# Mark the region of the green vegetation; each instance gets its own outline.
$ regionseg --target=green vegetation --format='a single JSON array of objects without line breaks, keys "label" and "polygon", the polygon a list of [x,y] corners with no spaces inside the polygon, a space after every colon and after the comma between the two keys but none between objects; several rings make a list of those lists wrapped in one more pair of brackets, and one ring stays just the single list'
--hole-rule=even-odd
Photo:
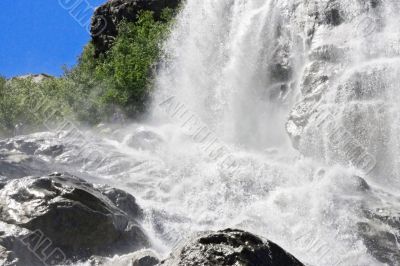
[{"label": "green vegetation", "polygon": [[119,36],[114,45],[108,53],[104,61],[96,69],[97,74],[100,78],[109,80],[108,88],[103,96],[104,102],[122,106],[129,116],[134,116],[143,112],[145,109],[151,83],[151,70],[160,54],[160,42],[168,31],[169,25],[167,22],[171,20],[171,15],[170,8],[164,11],[163,22],[156,22],[150,12],[143,12],[136,23],[129,23],[125,22],[121,23],[119,31]]},{"label": "green vegetation", "polygon": [[80,57],[77,65],[71,69],[65,69],[65,74],[60,78],[49,78],[39,82],[29,79],[18,78],[9,80],[0,77],[0,133],[11,135],[16,124],[23,123],[26,130],[38,130],[43,129],[43,124],[46,120],[48,115],[47,108],[60,111],[62,115],[81,123],[88,125],[95,125],[102,121],[108,121],[116,110],[123,112],[128,118],[135,118],[146,110],[152,87],[152,72],[160,56],[160,46],[163,40],[167,35],[173,15],[172,9],[165,9],[161,21],[155,21],[152,13],[147,11],[140,14],[137,22],[131,23],[124,21],[119,25],[119,34],[110,50],[99,58],[94,58],[94,46],[90,43],[86,46]]}]

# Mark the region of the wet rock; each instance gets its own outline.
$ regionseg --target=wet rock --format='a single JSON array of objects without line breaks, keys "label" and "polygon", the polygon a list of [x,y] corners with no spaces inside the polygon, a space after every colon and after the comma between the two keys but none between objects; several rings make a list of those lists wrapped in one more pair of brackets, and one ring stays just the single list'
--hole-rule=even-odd
[{"label": "wet rock", "polygon": [[119,265],[142,266],[153,266],[157,265],[160,261],[155,253],[151,250],[142,250],[129,254],[121,256],[115,256],[114,258],[110,258],[94,257],[89,260],[92,265],[101,265],[108,266]]},{"label": "wet rock", "polygon": [[37,148],[36,154],[48,156],[53,157],[53,158],[58,156],[62,154],[64,151],[65,147],[62,145],[48,145],[50,146],[45,146],[38,149]]},{"label": "wet rock", "polygon": [[118,208],[123,211],[131,217],[142,217],[143,213],[142,214],[142,209],[137,205],[136,200],[132,195],[122,190],[114,188],[112,188],[106,185],[96,186],[97,185],[93,186],[97,189],[104,195],[109,199],[111,200],[114,205]]},{"label": "wet rock", "polygon": [[396,213],[393,208],[388,209],[386,208],[381,208],[377,209],[368,209],[364,210],[365,220],[358,223],[357,225],[359,234],[368,250],[377,260],[388,265],[399,266],[400,264],[400,246],[399,242],[400,234],[400,210]]},{"label": "wet rock", "polygon": [[0,246],[0,265],[11,265],[16,262],[13,260],[11,252],[7,251],[8,250],[4,247]]},{"label": "wet rock", "polygon": [[172,266],[192,266],[232,265],[265,266],[299,266],[304,265],[291,255],[274,243],[260,238],[250,233],[239,230],[228,229],[220,231],[206,233],[202,233],[185,243],[172,253],[169,258],[161,262],[161,265]]},{"label": "wet rock", "polygon": [[37,176],[46,175],[49,173],[57,171],[62,171],[67,168],[70,169],[70,166],[61,165],[69,158],[68,149],[74,148],[72,144],[68,144],[64,145],[61,139],[55,133],[45,132],[28,135],[19,136],[12,138],[4,139],[0,140],[0,175],[5,176],[8,178],[19,178],[27,176]]},{"label": "wet rock", "polygon": [[129,22],[136,22],[138,13],[142,10],[146,10],[154,12],[155,19],[160,19],[160,16],[163,9],[167,7],[172,8],[176,8],[181,0],[111,0],[96,9],[92,19],[91,33],[92,35],[92,41],[95,47],[95,57],[107,51],[112,45],[118,33],[118,25],[124,19]]},{"label": "wet rock", "polygon": [[149,246],[149,242],[139,222],[142,218],[142,211],[136,202],[134,197],[123,191],[105,186],[94,186],[79,178],[65,174],[57,173],[49,176],[37,177],[27,177],[7,181],[0,191],[0,220],[7,223],[42,235],[33,237],[28,242],[37,246],[39,238],[51,241],[51,245],[60,249],[67,259],[71,261],[88,258],[93,255],[105,256],[128,253]]},{"label": "wet rock", "polygon": [[51,172],[50,168],[48,164],[42,160],[34,156],[27,155],[16,151],[0,151],[0,175],[9,178],[18,178],[30,175],[41,175],[45,173]]},{"label": "wet rock", "polygon": [[[29,241],[35,233],[17,226],[11,225],[6,223],[0,222],[0,265],[13,266],[23,266],[27,265],[34,266],[41,266],[45,265],[46,258],[38,256],[43,249],[43,245],[39,245],[37,249],[34,247],[30,248]],[[47,254],[50,250],[53,251],[53,248],[48,244]],[[65,261],[64,257],[57,262]],[[43,241],[42,244],[48,243],[47,241]],[[40,252],[36,253],[36,250]],[[48,265],[54,265],[53,263]],[[42,246],[41,250],[40,246]]]},{"label": "wet rock", "polygon": [[331,25],[336,26],[340,25],[343,21],[343,19],[340,13],[339,9],[335,8],[331,8],[326,10],[324,16],[325,14],[325,19],[326,23]]},{"label": "wet rock", "polygon": [[157,134],[151,131],[138,129],[127,141],[127,145],[135,149],[150,150],[155,150],[158,145],[163,142],[163,139]]},{"label": "wet rock", "polygon": [[15,148],[24,153],[29,155],[33,155],[35,152],[40,146],[36,142],[30,141],[25,141],[21,139],[22,140],[19,140],[15,141]]},{"label": "wet rock", "polygon": [[293,68],[293,64],[291,56],[291,52],[292,52],[289,44],[281,45],[278,44],[274,53],[271,61],[272,61],[269,67],[270,75],[270,80],[273,82],[289,82],[292,77]]}]

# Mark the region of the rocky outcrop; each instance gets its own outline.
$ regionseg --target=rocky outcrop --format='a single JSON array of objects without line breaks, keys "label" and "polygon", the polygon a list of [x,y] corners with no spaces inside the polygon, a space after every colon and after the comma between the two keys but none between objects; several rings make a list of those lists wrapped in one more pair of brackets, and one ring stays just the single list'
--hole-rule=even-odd
[{"label": "rocky outcrop", "polygon": [[172,8],[176,8],[181,0],[111,0],[96,9],[92,21],[91,31],[92,37],[92,41],[95,47],[95,57],[105,52],[110,48],[118,33],[118,26],[121,21],[124,20],[131,22],[135,22],[140,11],[144,10],[153,11],[156,19],[159,19],[162,11],[165,7]]},{"label": "rocky outcrop", "polygon": [[299,266],[304,265],[295,258],[273,242],[264,240],[250,233],[239,230],[226,229],[221,231],[205,233],[202,233],[185,243],[171,254],[169,258],[161,262],[161,265],[170,266],[204,266],[223,265],[274,266]]},{"label": "rocky outcrop", "polygon": [[[26,177],[19,179],[3,180],[0,187],[0,219],[2,223],[15,228],[6,230],[10,235],[0,237],[0,244],[6,252],[2,252],[3,256],[7,255],[9,260],[13,259],[22,262],[30,258],[32,254],[39,255],[39,261],[49,263],[54,250],[58,250],[58,259],[53,258],[54,261],[59,260],[72,261],[88,258],[93,255],[107,256],[132,252],[149,246],[149,242],[140,224],[142,217],[142,210],[137,204],[134,197],[124,191],[105,186],[98,186],[90,184],[79,178],[66,174],[60,174],[56,173],[49,176],[37,177]],[[29,252],[23,252],[21,247],[25,247]],[[25,265],[21,263],[17,265]]]}]

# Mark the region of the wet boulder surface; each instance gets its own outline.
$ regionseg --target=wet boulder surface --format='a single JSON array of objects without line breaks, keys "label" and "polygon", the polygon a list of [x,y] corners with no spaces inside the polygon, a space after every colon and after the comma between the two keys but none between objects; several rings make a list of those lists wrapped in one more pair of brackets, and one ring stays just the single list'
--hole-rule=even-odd
[{"label": "wet boulder surface", "polygon": [[171,266],[192,266],[233,265],[260,266],[302,266],[303,264],[276,244],[268,240],[264,240],[257,236],[245,231],[232,229],[227,229],[215,232],[202,233],[186,242],[174,251],[166,260],[162,261],[160,265]]},{"label": "wet boulder surface", "polygon": [[26,265],[25,261],[32,261],[31,265],[56,265],[62,262],[73,262],[86,259],[93,255],[108,256],[132,252],[149,246],[149,242],[140,224],[143,214],[134,197],[124,191],[106,186],[93,185],[77,177],[66,174],[56,173],[48,176],[36,177],[26,177],[18,179],[11,179],[3,178],[0,184],[0,218],[1,222],[0,231],[1,258],[11,265]]}]

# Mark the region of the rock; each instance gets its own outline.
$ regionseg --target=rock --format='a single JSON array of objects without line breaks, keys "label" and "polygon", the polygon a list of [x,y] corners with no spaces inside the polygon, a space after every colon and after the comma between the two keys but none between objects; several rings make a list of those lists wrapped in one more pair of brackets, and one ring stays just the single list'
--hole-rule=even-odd
[{"label": "rock", "polygon": [[[149,242],[142,228],[139,223],[142,218],[142,210],[137,204],[134,197],[123,191],[105,186],[98,186],[92,185],[79,178],[65,174],[56,173],[49,176],[37,177],[27,177],[11,180],[5,183],[0,191],[0,220],[5,223],[34,232],[41,234],[40,239],[48,239],[54,247],[59,248],[68,260],[74,261],[78,259],[86,259],[93,255],[106,256],[117,254],[126,254],[149,246]],[[37,244],[38,237],[34,236],[31,242]]]},{"label": "rock", "polygon": [[16,262],[12,257],[12,253],[5,248],[6,247],[0,246],[0,265],[11,265]]},{"label": "rock", "polygon": [[114,258],[110,258],[94,257],[89,260],[92,265],[101,265],[108,266],[119,265],[142,266],[153,266],[157,265],[160,261],[155,253],[151,250],[142,250],[129,254],[121,256],[115,256]]},{"label": "rock", "polygon": [[[50,158],[46,157],[47,156],[53,158],[63,153],[64,149],[64,146],[59,144],[51,144],[51,140],[49,143],[42,139],[46,135],[34,134],[30,136],[21,136],[13,138],[0,140],[0,175],[10,178],[19,178],[31,175],[43,175],[55,171],[56,166],[54,162],[49,163]],[[35,156],[37,155],[44,155],[42,156]]]},{"label": "rock", "polygon": [[[34,232],[12,225],[6,223],[0,222],[0,265],[13,266],[23,266],[27,265],[34,266],[41,266],[45,265],[46,261],[52,260],[53,256],[48,256],[49,260],[44,256],[40,254],[45,249],[43,249],[49,242],[47,241],[41,241],[41,238],[38,239],[40,242],[37,249],[30,247],[28,240],[33,240],[32,236],[39,236],[40,232]],[[57,252],[57,249],[53,246],[47,245],[46,252],[48,254],[62,254]],[[65,261],[65,256],[60,256],[58,262],[62,262]],[[53,265],[56,263],[50,263],[47,265]]]},{"label": "rock", "polygon": [[[400,238],[400,210],[394,206],[385,206],[386,207],[364,209],[364,214],[366,219],[357,223],[358,232],[369,253],[373,255],[377,260],[388,265],[400,266],[400,255],[399,248],[400,248],[398,239]],[[380,205],[384,206],[384,204]]]},{"label": "rock", "polygon": [[129,147],[136,149],[146,150],[150,150],[154,151],[159,144],[163,142],[162,136],[161,138],[157,133],[144,129],[140,128],[134,132],[129,138],[126,143]]},{"label": "rock", "polygon": [[43,73],[39,74],[29,74],[15,77],[11,78],[14,79],[19,80],[17,79],[24,80],[30,80],[34,82],[35,83],[39,83],[45,80],[51,79],[55,78],[53,76]]},{"label": "rock", "polygon": [[262,266],[299,266],[303,265],[302,263],[271,241],[264,240],[250,233],[244,231],[231,229],[214,232],[202,233],[186,242],[170,255],[166,260],[162,261],[160,265],[171,266],[177,266],[181,265],[190,266],[235,265]]},{"label": "rock", "polygon": [[118,24],[124,19],[130,22],[136,22],[138,13],[142,10],[146,10],[154,12],[155,19],[160,19],[160,16],[163,9],[167,7],[172,8],[176,8],[181,0],[111,0],[96,9],[93,16],[91,29],[92,41],[95,47],[95,55],[96,57],[105,52],[110,48],[118,33]]},{"label": "rock", "polygon": [[273,55],[270,65],[269,64],[270,80],[273,82],[289,82],[292,77],[293,68],[292,70],[293,65],[292,58],[290,58],[291,54],[291,48],[289,44],[281,45],[283,44],[277,44],[275,48],[275,52]]},{"label": "rock", "polygon": [[23,177],[29,175],[41,175],[45,173],[51,172],[50,168],[48,164],[42,160],[34,156],[27,155],[16,151],[0,151],[0,175],[9,178],[18,178]]}]

